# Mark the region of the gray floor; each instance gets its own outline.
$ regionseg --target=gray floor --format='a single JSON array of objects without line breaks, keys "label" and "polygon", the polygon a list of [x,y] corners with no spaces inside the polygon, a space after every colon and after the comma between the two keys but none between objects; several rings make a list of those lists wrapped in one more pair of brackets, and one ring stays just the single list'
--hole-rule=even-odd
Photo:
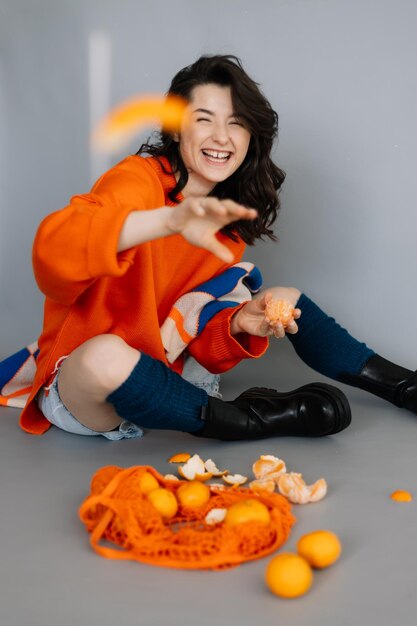
[{"label": "gray floor", "polygon": [[[345,387],[354,410],[352,427],[337,436],[314,440],[287,438],[259,442],[229,443],[197,439],[182,433],[150,432],[141,440],[108,442],[101,438],[81,438],[53,429],[40,438],[27,435],[17,427],[18,410],[1,409],[2,425],[1,449],[0,622],[4,626],[41,626],[98,623],[102,626],[151,625],[211,626],[215,624],[264,625],[282,623],[300,626],[368,624],[412,626],[417,622],[417,544],[416,501],[409,504],[396,504],[388,497],[394,489],[416,490],[417,459],[416,454],[417,416],[395,408],[360,391]],[[225,572],[191,572],[165,569],[129,562],[115,562],[100,558],[89,547],[87,534],[77,517],[77,510],[88,491],[90,477],[99,467],[109,464],[124,466],[151,464],[163,473],[173,470],[167,460],[172,453],[185,450],[215,459],[219,465],[241,473],[250,472],[251,464],[261,453],[272,453],[285,459],[290,470],[302,472],[308,482],[324,476],[329,484],[329,495],[320,503],[293,507],[298,521],[285,548],[292,551],[302,533],[321,528],[331,529],[339,535],[345,548],[340,561],[328,570],[316,573],[313,589],[305,596],[292,601],[276,598],[264,587],[263,576],[269,557]],[[252,384],[273,385],[279,375],[281,389],[321,379],[284,350],[280,358],[274,349],[260,364],[248,363],[223,379],[226,398]]]}]

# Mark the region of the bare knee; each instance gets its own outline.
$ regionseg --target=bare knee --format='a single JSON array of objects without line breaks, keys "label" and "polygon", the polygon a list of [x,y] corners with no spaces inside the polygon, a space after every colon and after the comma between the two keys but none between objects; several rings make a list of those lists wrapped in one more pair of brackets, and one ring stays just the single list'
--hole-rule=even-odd
[{"label": "bare knee", "polygon": [[140,357],[140,353],[131,347],[117,335],[103,334],[90,339],[76,349],[62,365],[62,375],[67,369],[72,369],[72,377],[77,379],[78,386],[93,393],[102,394],[104,398],[123,383],[128,377]]}]

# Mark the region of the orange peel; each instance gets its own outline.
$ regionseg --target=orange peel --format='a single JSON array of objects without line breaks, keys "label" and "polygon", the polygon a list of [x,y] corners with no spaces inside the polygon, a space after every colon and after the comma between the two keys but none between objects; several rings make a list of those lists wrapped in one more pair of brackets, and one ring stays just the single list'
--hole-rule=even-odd
[{"label": "orange peel", "polygon": [[188,480],[197,480],[204,481],[209,480],[212,476],[211,472],[206,472],[204,462],[199,455],[195,454],[187,460],[186,464],[178,466],[178,472],[180,476]]},{"label": "orange peel", "polygon": [[164,474],[164,479],[168,481],[179,481],[179,478],[173,474],[166,474],[165,476]]},{"label": "orange peel", "polygon": [[271,455],[262,455],[252,464],[252,470],[256,478],[261,480],[266,478],[275,480],[282,474],[287,472],[285,461],[275,456]]},{"label": "orange peel", "polygon": [[390,496],[392,500],[399,502],[409,502],[413,500],[413,496],[410,492],[403,490],[396,490]]},{"label": "orange peel", "polygon": [[295,504],[303,504],[311,502],[316,502],[324,498],[327,492],[327,483],[323,477],[311,485],[307,485],[302,477],[302,474],[293,472],[281,475],[278,480],[278,491],[291,502]]},{"label": "orange peel", "polygon": [[223,522],[224,521],[226,516],[227,510],[226,508],[212,508],[207,514],[204,519],[205,523],[209,525],[215,525]]},{"label": "orange peel", "polygon": [[229,474],[222,477],[225,482],[229,485],[238,486],[243,484],[247,482],[248,478],[247,477],[240,474],[235,474],[233,475]]},{"label": "orange peel", "polygon": [[227,470],[219,470],[216,465],[212,459],[209,459],[205,461],[204,465],[207,472],[211,473],[211,475],[217,477],[225,475],[229,473],[229,471]]},{"label": "orange peel", "polygon": [[183,452],[184,453],[179,453],[172,455],[168,461],[170,463],[184,463],[188,461],[191,457],[191,454]]}]

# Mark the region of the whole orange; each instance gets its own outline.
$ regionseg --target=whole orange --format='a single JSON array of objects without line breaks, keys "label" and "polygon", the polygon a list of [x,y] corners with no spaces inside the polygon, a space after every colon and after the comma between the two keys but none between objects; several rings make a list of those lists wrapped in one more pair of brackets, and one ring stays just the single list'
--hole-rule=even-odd
[{"label": "whole orange", "polygon": [[268,508],[261,501],[254,499],[246,499],[235,503],[228,508],[225,519],[225,523],[231,526],[234,526],[245,522],[254,521],[265,523],[270,523],[270,514]]},{"label": "whole orange", "polygon": [[179,487],[176,493],[177,498],[181,505],[192,508],[200,508],[206,505],[210,498],[210,490],[208,486],[200,481],[195,480],[184,484]]},{"label": "whole orange", "polygon": [[151,473],[146,471],[140,476],[139,481],[139,488],[142,494],[146,495],[152,490],[158,488],[159,484],[157,480]]},{"label": "whole orange", "polygon": [[301,557],[292,553],[281,553],[273,558],[268,565],[265,574],[265,580],[268,587],[272,593],[285,598],[292,598],[300,596],[306,593],[311,587],[313,580],[313,573],[309,564]]},{"label": "whole orange", "polygon": [[324,530],[319,530],[308,533],[302,536],[297,543],[297,553],[304,558],[312,567],[321,569],[329,566],[335,562],[340,556],[342,551],[342,547],[339,538],[333,532]]},{"label": "whole orange", "polygon": [[154,489],[147,494],[147,497],[157,511],[165,518],[170,518],[174,517],[177,512],[178,508],[178,503],[173,493],[167,489],[159,487]]}]

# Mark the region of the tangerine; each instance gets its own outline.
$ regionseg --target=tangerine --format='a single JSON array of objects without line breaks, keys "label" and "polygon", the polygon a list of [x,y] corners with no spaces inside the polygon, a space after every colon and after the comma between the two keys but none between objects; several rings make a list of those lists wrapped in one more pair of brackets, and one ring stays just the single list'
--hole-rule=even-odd
[{"label": "tangerine", "polygon": [[154,489],[147,494],[147,497],[156,510],[165,518],[170,518],[174,517],[177,512],[178,508],[178,503],[173,493],[167,489],[160,487]]},{"label": "tangerine", "polygon": [[323,569],[333,564],[340,556],[342,551],[342,547],[339,538],[333,532],[324,530],[318,530],[306,534],[301,537],[297,544],[297,552],[302,557],[314,568]]},{"label": "tangerine", "polygon": [[402,502],[409,502],[413,500],[413,497],[411,493],[407,491],[401,490],[397,490],[392,493],[390,497],[395,501]]},{"label": "tangerine", "polygon": [[261,522],[266,524],[270,522],[270,514],[267,506],[258,500],[254,499],[246,499],[235,503],[229,507],[226,514],[225,523],[231,526],[234,526],[245,522],[254,521]]},{"label": "tangerine", "polygon": [[146,471],[140,476],[139,481],[139,488],[142,494],[146,495],[147,494],[154,489],[158,488],[159,484],[157,480],[151,473]]},{"label": "tangerine", "polygon": [[185,507],[200,508],[206,505],[210,498],[210,490],[208,486],[202,482],[197,480],[194,480],[179,487],[176,493],[179,503]]},{"label": "tangerine", "polygon": [[265,580],[270,591],[276,595],[286,598],[292,598],[300,596],[306,593],[311,587],[313,580],[313,573],[311,568],[305,559],[298,555],[291,553],[281,553],[273,558],[268,565],[265,574]]}]

